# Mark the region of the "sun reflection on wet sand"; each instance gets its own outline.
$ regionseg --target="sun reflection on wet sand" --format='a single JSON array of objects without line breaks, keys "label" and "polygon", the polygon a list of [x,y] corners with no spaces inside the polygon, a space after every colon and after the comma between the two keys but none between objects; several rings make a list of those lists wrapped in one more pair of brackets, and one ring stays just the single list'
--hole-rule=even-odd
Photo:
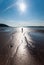
[{"label": "sun reflection on wet sand", "polygon": [[[36,61],[35,57],[33,56],[33,54],[30,52],[31,51],[33,50],[33,46],[32,45],[34,42],[35,38],[36,40],[39,40],[35,37],[34,36],[37,36],[38,37],[37,35],[39,34],[36,35],[34,34],[34,36],[33,35],[32,33],[30,34],[30,30],[27,29],[27,28],[24,28],[22,29],[22,28],[20,28],[18,29],[18,28],[16,29],[17,32],[13,31],[10,33],[10,32],[4,32],[2,33],[0,32],[1,45],[2,46],[0,50],[0,58],[2,58],[0,59],[0,63],[1,65],[38,65],[39,64],[40,65],[38,60]],[[37,43],[36,43],[35,46],[37,48],[36,51],[38,48],[36,45]],[[30,50],[30,47],[32,50]],[[2,59],[2,62],[1,62],[1,59]],[[42,37],[44,36],[41,35]],[[29,33],[29,36],[28,33]],[[32,38],[34,38],[32,39]],[[44,40],[43,41],[44,42]],[[5,43],[3,44],[3,43]],[[7,48],[5,49],[5,48]],[[5,61],[7,61],[5,62]],[[3,62],[3,64],[2,63]],[[40,38],[41,39],[41,38]],[[3,40],[3,41],[2,41]],[[35,41],[36,42],[36,41]],[[28,44],[29,44],[29,45]],[[42,46],[43,47],[43,46]],[[4,64],[5,63],[5,64]]]},{"label": "sun reflection on wet sand", "polygon": [[36,62],[32,55],[30,53],[27,47],[27,42],[26,44],[24,33],[23,35],[21,31],[19,34],[20,38],[19,36],[20,41],[20,45],[19,43],[16,54],[14,57],[14,59],[12,61],[11,65],[14,63],[16,65],[28,65],[33,64],[34,65],[35,64],[36,65]]}]

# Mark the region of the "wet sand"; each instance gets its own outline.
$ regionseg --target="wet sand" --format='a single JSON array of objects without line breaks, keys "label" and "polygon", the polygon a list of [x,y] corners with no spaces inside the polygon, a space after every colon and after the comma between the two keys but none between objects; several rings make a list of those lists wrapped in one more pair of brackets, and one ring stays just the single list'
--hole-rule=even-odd
[{"label": "wet sand", "polygon": [[[40,32],[40,35],[38,35],[38,33],[35,32],[29,32],[29,35],[26,33],[25,34],[22,32],[21,31],[18,32],[18,31],[15,32],[14,30],[13,31],[2,31],[0,32],[0,65],[44,65],[44,32],[42,33],[42,31]],[[19,29],[16,29],[19,30]],[[38,31],[37,32],[38,32]],[[36,33],[36,34],[35,34]],[[36,34],[37,34],[37,35]]]}]

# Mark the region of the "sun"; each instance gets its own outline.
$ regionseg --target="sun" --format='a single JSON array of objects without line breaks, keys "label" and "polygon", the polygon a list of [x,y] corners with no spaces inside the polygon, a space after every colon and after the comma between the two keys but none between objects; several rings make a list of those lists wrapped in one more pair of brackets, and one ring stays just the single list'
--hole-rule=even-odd
[{"label": "sun", "polygon": [[18,11],[20,11],[22,13],[26,11],[26,3],[22,1],[18,0],[16,3]]},{"label": "sun", "polygon": [[24,3],[20,3],[19,5],[19,9],[21,12],[25,12],[26,10],[26,5]]}]

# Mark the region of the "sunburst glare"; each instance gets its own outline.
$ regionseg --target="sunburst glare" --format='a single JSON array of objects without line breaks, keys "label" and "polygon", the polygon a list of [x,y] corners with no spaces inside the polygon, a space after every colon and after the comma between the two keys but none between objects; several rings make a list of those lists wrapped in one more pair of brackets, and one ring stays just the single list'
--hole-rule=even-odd
[{"label": "sunburst glare", "polygon": [[26,6],[25,2],[21,1],[18,1],[17,3],[17,7],[20,12],[25,12],[26,10]]}]

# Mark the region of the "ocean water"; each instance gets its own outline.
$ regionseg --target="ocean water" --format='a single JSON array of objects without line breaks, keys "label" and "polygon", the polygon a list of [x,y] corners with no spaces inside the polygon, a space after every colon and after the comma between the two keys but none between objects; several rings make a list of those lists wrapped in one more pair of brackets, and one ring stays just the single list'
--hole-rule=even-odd
[{"label": "ocean water", "polygon": [[37,52],[35,53],[41,56],[44,56],[44,26],[42,29],[41,27],[31,28],[27,27],[29,28],[25,28],[25,35],[27,39],[28,43],[27,41],[27,44],[30,50],[30,47],[32,51],[33,49],[33,52]]},{"label": "ocean water", "polygon": [[44,45],[44,27],[27,27],[29,28],[25,28],[25,34],[27,35],[27,39],[28,37],[30,40],[30,38],[37,43],[43,43]]},{"label": "ocean water", "polygon": [[[30,36],[32,40],[38,42],[36,41],[41,42],[41,40],[44,44],[44,27],[23,27],[23,34],[27,36],[27,38],[30,38]],[[21,27],[17,28],[11,27],[0,27],[0,32],[22,32],[22,28]]]},{"label": "ocean water", "polygon": [[34,31],[39,30],[44,30],[44,26],[42,27],[30,26],[28,27],[4,27],[0,27],[0,33],[2,31],[6,31],[4,32],[9,31],[13,31],[11,30],[17,31],[21,31],[22,28],[23,28],[23,31],[27,31],[28,32],[32,30],[36,30]]}]

